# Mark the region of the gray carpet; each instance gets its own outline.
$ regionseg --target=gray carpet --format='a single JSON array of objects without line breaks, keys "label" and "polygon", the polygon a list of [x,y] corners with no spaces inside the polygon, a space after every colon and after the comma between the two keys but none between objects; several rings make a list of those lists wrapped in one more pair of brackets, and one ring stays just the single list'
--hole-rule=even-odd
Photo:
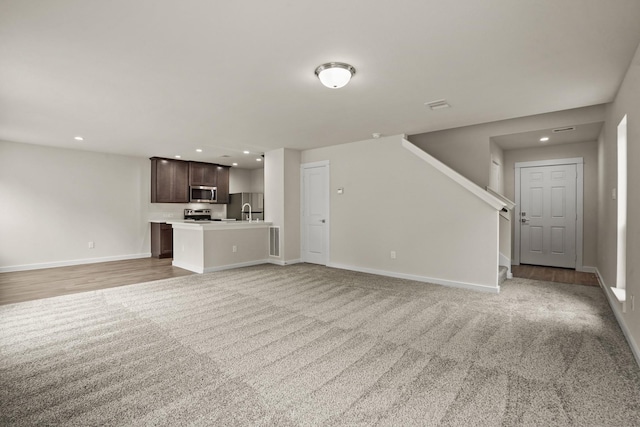
[{"label": "gray carpet", "polygon": [[514,279],[506,281],[499,296],[307,265],[282,267],[267,265],[204,275],[190,276],[4,306],[0,307],[0,425],[252,425],[403,426],[416,425],[489,426],[534,425],[625,426],[640,425],[640,372],[600,288]]}]

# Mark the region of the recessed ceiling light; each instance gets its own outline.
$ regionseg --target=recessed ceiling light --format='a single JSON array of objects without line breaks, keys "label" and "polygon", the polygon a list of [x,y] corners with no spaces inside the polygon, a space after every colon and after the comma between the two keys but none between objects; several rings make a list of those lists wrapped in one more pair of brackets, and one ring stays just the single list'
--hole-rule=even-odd
[{"label": "recessed ceiling light", "polygon": [[383,135],[380,133],[373,133],[372,136],[374,139],[378,139]]},{"label": "recessed ceiling light", "polygon": [[197,151],[195,152],[199,152],[199,153],[203,151],[203,150],[199,148],[195,150]]},{"label": "recessed ceiling light", "polygon": [[549,137],[542,137],[541,139],[540,137],[540,142],[545,142],[549,141]]},{"label": "recessed ceiling light", "polygon": [[232,162],[232,166],[238,166],[238,163],[234,162],[233,164]]},{"label": "recessed ceiling light", "polygon": [[175,158],[179,158],[177,159],[181,158],[181,155],[175,155]]},{"label": "recessed ceiling light", "polygon": [[261,158],[257,158],[256,161],[260,162],[263,160]]},{"label": "recessed ceiling light", "polygon": [[78,141],[82,141],[85,139],[81,136],[75,136],[74,139]]},{"label": "recessed ceiling light", "polygon": [[250,151],[246,150],[244,150],[243,153],[246,154],[250,154]]}]

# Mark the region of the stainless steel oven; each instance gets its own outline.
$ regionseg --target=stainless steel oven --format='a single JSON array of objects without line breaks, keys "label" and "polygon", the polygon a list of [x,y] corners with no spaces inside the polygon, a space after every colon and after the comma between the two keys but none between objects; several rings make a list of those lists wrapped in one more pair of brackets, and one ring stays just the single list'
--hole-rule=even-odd
[{"label": "stainless steel oven", "polygon": [[217,187],[203,186],[190,186],[190,202],[199,203],[217,203]]}]

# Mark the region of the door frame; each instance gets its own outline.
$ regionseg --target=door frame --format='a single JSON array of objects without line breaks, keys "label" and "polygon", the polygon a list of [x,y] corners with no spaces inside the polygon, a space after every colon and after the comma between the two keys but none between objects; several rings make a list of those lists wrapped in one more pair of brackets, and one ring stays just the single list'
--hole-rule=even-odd
[{"label": "door frame", "polygon": [[514,222],[514,252],[512,262],[515,265],[520,265],[520,241],[521,229],[520,225],[521,211],[521,196],[520,192],[521,180],[521,168],[547,166],[566,165],[575,164],[577,173],[576,192],[576,243],[575,241],[576,260],[575,267],[576,271],[585,271],[583,267],[583,213],[584,205],[583,201],[584,195],[584,159],[581,157],[573,158],[520,162],[515,162],[515,200],[516,204]]},{"label": "door frame", "polygon": [[324,202],[327,210],[327,216],[325,224],[325,232],[324,245],[325,249],[324,260],[324,266],[328,265],[330,258],[330,240],[331,212],[330,197],[331,193],[330,180],[330,161],[328,160],[314,162],[304,163],[300,165],[300,244],[301,258],[302,262],[306,262],[306,246],[304,228],[304,202],[305,198],[304,177],[304,170],[319,167],[326,167],[325,185],[327,190]]}]

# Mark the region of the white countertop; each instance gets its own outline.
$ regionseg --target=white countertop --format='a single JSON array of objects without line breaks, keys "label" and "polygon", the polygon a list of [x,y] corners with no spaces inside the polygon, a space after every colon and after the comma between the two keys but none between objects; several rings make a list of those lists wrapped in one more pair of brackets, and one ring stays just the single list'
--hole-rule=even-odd
[{"label": "white countertop", "polygon": [[159,222],[165,222],[177,228],[212,230],[236,229],[251,228],[269,227],[273,223],[262,221],[226,221],[225,220],[219,221],[186,221],[182,219],[168,219],[165,221],[156,221]]}]

